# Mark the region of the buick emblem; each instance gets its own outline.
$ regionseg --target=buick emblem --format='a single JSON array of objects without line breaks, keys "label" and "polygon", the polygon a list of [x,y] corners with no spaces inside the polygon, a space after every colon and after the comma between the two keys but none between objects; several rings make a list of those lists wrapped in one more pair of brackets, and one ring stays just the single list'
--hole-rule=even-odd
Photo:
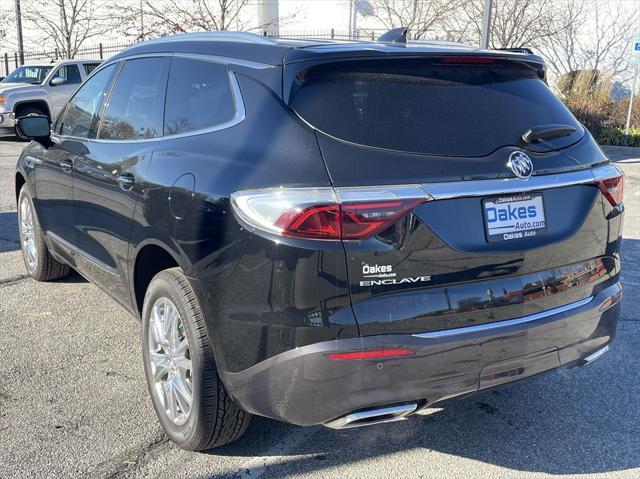
[{"label": "buick emblem", "polygon": [[533,165],[531,160],[528,155],[521,151],[515,151],[510,154],[508,163],[507,164],[513,173],[518,177],[524,179],[528,178],[532,175],[533,171]]}]

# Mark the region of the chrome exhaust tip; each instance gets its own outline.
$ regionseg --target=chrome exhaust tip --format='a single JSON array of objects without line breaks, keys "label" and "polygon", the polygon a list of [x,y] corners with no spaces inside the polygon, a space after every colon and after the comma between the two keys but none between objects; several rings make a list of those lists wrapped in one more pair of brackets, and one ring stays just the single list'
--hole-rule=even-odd
[{"label": "chrome exhaust tip", "polygon": [[405,403],[353,412],[323,424],[327,427],[334,429],[344,429],[371,425],[397,421],[404,419],[410,414],[416,411],[418,407],[418,403]]},{"label": "chrome exhaust tip", "polygon": [[608,352],[610,348],[608,344],[602,348],[596,351],[582,359],[581,362],[582,365],[586,365],[591,363],[597,359],[598,359]]}]

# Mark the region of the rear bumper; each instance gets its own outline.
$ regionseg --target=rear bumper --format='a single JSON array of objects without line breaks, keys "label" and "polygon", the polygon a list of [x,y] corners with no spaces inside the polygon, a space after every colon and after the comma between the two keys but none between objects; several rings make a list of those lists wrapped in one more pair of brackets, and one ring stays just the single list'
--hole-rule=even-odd
[{"label": "rear bumper", "polygon": [[[621,285],[616,283],[590,298],[539,314],[513,320],[418,335],[384,335],[322,342],[285,352],[237,373],[219,372],[228,391],[243,408],[252,413],[300,425],[323,424],[358,410],[397,403],[414,402],[425,405],[517,380],[560,367],[579,363],[603,348],[613,339],[620,313]],[[405,346],[415,351],[416,355],[380,360],[333,360],[326,357],[329,353]]]}]

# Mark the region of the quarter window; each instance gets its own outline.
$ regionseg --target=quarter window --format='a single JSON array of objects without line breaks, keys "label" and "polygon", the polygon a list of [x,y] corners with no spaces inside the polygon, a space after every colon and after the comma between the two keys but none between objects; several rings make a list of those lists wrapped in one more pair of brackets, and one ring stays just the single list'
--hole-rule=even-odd
[{"label": "quarter window", "polygon": [[100,128],[98,137],[102,139],[123,140],[155,138],[162,135],[163,115],[166,82],[169,68],[169,62],[167,58],[152,57],[130,60],[124,64],[112,90]]},{"label": "quarter window", "polygon": [[56,78],[61,78],[65,80],[65,84],[78,84],[82,82],[79,71],[77,65],[64,65],[57,70],[52,80]]},{"label": "quarter window", "polygon": [[97,118],[98,112],[102,104],[112,77],[116,68],[116,64],[112,64],[99,71],[80,88],[68,104],[65,111],[61,117],[60,134],[67,136],[72,136],[82,138],[95,138],[95,130],[97,123]]},{"label": "quarter window", "polygon": [[227,68],[223,65],[205,61],[183,58],[173,58],[168,82],[164,128],[164,135],[172,135],[194,131],[212,127],[230,121],[235,116],[235,108]]}]

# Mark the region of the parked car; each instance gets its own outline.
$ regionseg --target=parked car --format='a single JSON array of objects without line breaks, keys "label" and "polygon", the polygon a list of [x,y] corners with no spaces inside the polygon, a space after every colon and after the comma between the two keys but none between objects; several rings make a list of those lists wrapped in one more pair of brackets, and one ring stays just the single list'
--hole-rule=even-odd
[{"label": "parked car", "polygon": [[[623,176],[547,86],[543,59],[530,53],[482,50],[460,45],[406,42],[402,36],[383,43],[271,39],[247,33],[184,34],[139,44],[103,63],[75,94],[50,130],[47,117],[20,117],[17,131],[31,140],[18,161],[15,184],[22,249],[28,273],[38,281],[56,280],[74,268],[140,319],[144,367],[154,408],[168,436],[182,448],[197,450],[223,445],[241,436],[253,414],[298,424],[346,428],[402,419],[429,405],[562,367],[589,363],[609,350],[620,314],[620,239],[623,216]],[[110,321],[96,312],[95,321]]]},{"label": "parked car", "polygon": [[0,136],[15,135],[15,118],[20,116],[33,115],[44,115],[53,120],[80,85],[96,67],[100,65],[101,60],[63,60],[53,63],[26,65],[17,68],[0,82]]}]

